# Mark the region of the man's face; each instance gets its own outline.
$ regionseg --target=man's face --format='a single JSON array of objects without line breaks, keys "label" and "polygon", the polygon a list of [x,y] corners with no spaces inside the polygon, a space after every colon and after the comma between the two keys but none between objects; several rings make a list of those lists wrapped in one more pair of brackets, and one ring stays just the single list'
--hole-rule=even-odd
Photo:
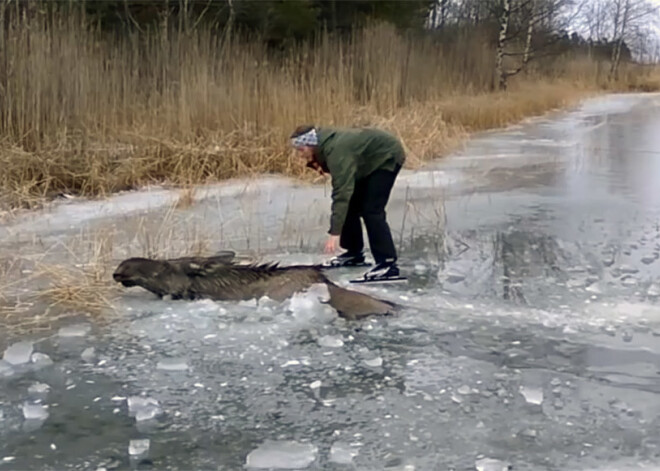
[{"label": "man's face", "polygon": [[298,152],[300,156],[305,162],[306,164],[310,163],[315,160],[314,159],[314,147],[308,146],[304,146],[300,147],[295,148]]}]

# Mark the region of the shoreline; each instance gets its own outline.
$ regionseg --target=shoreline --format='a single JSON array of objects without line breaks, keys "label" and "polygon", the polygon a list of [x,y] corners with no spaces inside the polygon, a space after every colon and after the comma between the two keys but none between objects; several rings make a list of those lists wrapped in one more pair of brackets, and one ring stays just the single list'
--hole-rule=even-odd
[{"label": "shoreline", "polygon": [[[392,119],[379,123],[377,118],[365,125],[385,128],[397,134],[404,142],[408,155],[404,169],[413,171],[461,152],[472,140],[485,133],[495,133],[503,131],[512,126],[521,125],[531,120],[545,117],[553,113],[566,113],[591,100],[618,95],[652,95],[659,92],[645,92],[631,91],[627,92],[590,89],[582,89],[566,94],[564,101],[555,106],[542,107],[538,112],[520,115],[517,119],[511,119],[504,115],[505,109],[501,110],[503,114],[497,124],[492,126],[479,123],[471,129],[467,129],[463,124],[440,118],[442,127],[439,131],[442,135],[434,137],[432,142],[418,142],[423,139],[412,132],[397,130],[396,122]],[[197,193],[205,188],[211,188],[221,185],[242,185],[246,182],[268,179],[286,179],[303,184],[317,184],[324,181],[314,173],[301,168],[289,167],[287,172],[261,171],[248,167],[224,178],[206,178],[185,183],[178,181],[176,175],[156,181],[135,185],[135,188],[123,189],[95,194],[70,194],[63,190],[55,195],[36,197],[25,207],[0,205],[0,224],[8,224],[22,216],[51,210],[69,201],[92,202],[107,201],[112,198],[142,193],[179,192],[178,199],[182,205]],[[502,98],[502,92],[487,93],[471,97],[476,100],[486,99],[491,96]],[[283,146],[278,152],[281,158],[291,158],[291,150]],[[515,99],[517,92],[505,92],[511,97]],[[412,111],[423,108],[425,104],[420,104],[418,108],[413,107]],[[126,157],[125,161],[130,162],[133,157]],[[430,103],[431,107],[439,103]],[[422,133],[423,129],[415,132]]]},{"label": "shoreline", "polygon": [[[0,224],[0,234],[4,247],[0,274],[5,280],[4,301],[34,302],[29,311],[37,316],[41,306],[55,304],[58,310],[104,317],[118,291],[109,277],[117,263],[131,256],[173,257],[185,254],[206,255],[227,249],[259,257],[292,252],[308,259],[324,238],[330,206],[327,180],[324,185],[280,175],[255,175],[197,186],[190,193],[161,185],[111,195],[100,200],[84,198],[52,202],[39,211],[24,210],[9,223]],[[488,176],[493,169],[504,169],[505,173],[522,172],[530,165],[546,165],[559,159],[571,159],[584,134],[593,128],[590,118],[628,112],[640,101],[647,101],[644,94],[613,94],[582,101],[580,106],[526,119],[505,129],[473,134],[465,149],[426,163],[422,169],[405,169],[397,180],[388,208],[397,242],[412,247],[421,242],[442,250],[447,221],[446,200],[465,198],[470,201],[486,198],[489,192],[507,191],[516,181],[492,181]],[[549,123],[554,130],[547,136],[532,134],[518,143],[529,129],[543,129]],[[525,198],[510,201],[507,211],[522,210]],[[480,224],[489,224],[492,211],[488,209],[479,217]],[[26,319],[18,312],[11,314],[11,306],[4,306],[15,320]],[[57,313],[43,315],[45,323]],[[434,240],[416,240],[429,236]],[[474,215],[464,223],[474,222]],[[542,137],[553,137],[553,143]]]}]

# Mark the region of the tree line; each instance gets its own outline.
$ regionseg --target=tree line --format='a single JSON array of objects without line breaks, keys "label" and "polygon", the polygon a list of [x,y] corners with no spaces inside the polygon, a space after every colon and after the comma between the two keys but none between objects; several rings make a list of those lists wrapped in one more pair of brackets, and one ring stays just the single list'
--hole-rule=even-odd
[{"label": "tree line", "polygon": [[222,35],[263,41],[275,50],[282,50],[295,43],[312,40],[322,31],[344,35],[348,35],[374,21],[389,22],[408,34],[435,35],[439,41],[451,42],[460,37],[460,33],[480,32],[487,34],[495,51],[495,86],[505,90],[509,77],[525,71],[529,64],[549,56],[570,52],[586,54],[593,58],[610,62],[609,79],[616,79],[620,62],[635,59],[656,62],[660,59],[660,46],[653,28],[658,26],[658,6],[646,0],[236,0],[1,0],[11,7],[6,11],[22,14],[29,14],[50,9],[82,9],[99,29],[110,33],[160,31],[174,28],[184,35],[202,26]]}]

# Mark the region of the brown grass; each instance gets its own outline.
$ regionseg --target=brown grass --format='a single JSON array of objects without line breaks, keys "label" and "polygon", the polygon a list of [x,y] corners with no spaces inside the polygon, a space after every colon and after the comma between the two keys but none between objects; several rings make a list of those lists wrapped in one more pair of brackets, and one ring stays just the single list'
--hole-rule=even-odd
[{"label": "brown grass", "polygon": [[[10,68],[0,82],[0,166],[1,205],[31,207],[60,192],[94,197],[155,182],[189,185],[233,177],[275,172],[298,177],[305,173],[291,156],[286,137],[301,121],[327,125],[375,124],[395,131],[407,145],[413,164],[444,154],[464,140],[468,132],[503,125],[571,103],[601,87],[608,68],[583,58],[547,59],[528,74],[514,78],[508,93],[490,93],[494,53],[480,34],[465,35],[444,46],[425,39],[403,37],[387,26],[374,26],[345,43],[324,35],[315,48],[304,44],[275,60],[260,44],[224,43],[202,28],[187,36],[179,36],[176,31],[137,34],[108,42],[82,16],[41,14],[11,20],[0,60]],[[626,75],[619,88],[654,89],[660,83],[643,80],[647,75],[636,72]]]},{"label": "brown grass", "polygon": [[[41,241],[34,241],[32,245],[27,243],[14,254],[7,254],[0,266],[0,331],[13,336],[37,331],[53,331],[64,321],[74,318],[85,318],[101,322],[111,319],[107,314],[113,312],[115,298],[121,292],[112,282],[111,274],[114,267],[112,233],[80,234],[71,238],[67,243],[54,244],[44,251],[40,251]],[[4,335],[0,340],[7,340]]]},{"label": "brown grass", "polygon": [[[257,43],[222,42],[202,28],[185,37],[174,31],[135,35],[108,41],[81,16],[37,15],[11,19],[6,35],[0,35],[0,63],[8,66],[0,77],[0,219],[16,207],[33,208],[57,194],[99,196],[156,182],[182,186],[180,197],[172,211],[194,205],[196,184],[235,177],[275,173],[312,179],[293,157],[286,138],[295,126],[306,121],[324,125],[372,125],[389,129],[401,138],[409,154],[407,165],[414,168],[461,145],[471,132],[505,126],[529,116],[572,105],[584,97],[604,91],[660,91],[660,77],[654,69],[626,64],[617,83],[606,82],[609,65],[582,57],[563,56],[541,61],[526,73],[512,78],[508,92],[492,92],[494,51],[481,34],[467,34],[442,45],[428,39],[403,37],[387,26],[373,26],[344,43],[324,34],[315,47],[303,44],[276,59]],[[95,316],[112,308],[115,292],[108,280],[114,266],[110,241],[98,239],[83,251],[73,247],[66,263],[37,262],[30,278],[42,282],[33,295],[19,299],[2,299],[11,276],[0,273],[0,325],[49,326],[62,316],[83,314]],[[159,231],[141,231],[142,252],[148,256],[169,256],[174,235],[165,223]],[[199,233],[186,234],[188,253],[205,253],[206,243]],[[46,305],[46,313],[37,318],[25,314]]]}]

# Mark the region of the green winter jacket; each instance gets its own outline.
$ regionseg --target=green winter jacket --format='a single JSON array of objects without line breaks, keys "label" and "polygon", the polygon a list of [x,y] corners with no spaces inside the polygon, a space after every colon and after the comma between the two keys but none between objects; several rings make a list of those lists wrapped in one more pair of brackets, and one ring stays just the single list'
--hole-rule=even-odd
[{"label": "green winter jacket", "polygon": [[331,174],[332,180],[332,214],[329,234],[334,235],[340,235],[342,230],[356,181],[366,177],[376,170],[380,169],[394,171],[397,167],[402,166],[405,160],[405,153],[402,145],[396,137],[382,130],[370,128],[347,128],[317,128],[319,143],[316,158],[323,169]]}]

